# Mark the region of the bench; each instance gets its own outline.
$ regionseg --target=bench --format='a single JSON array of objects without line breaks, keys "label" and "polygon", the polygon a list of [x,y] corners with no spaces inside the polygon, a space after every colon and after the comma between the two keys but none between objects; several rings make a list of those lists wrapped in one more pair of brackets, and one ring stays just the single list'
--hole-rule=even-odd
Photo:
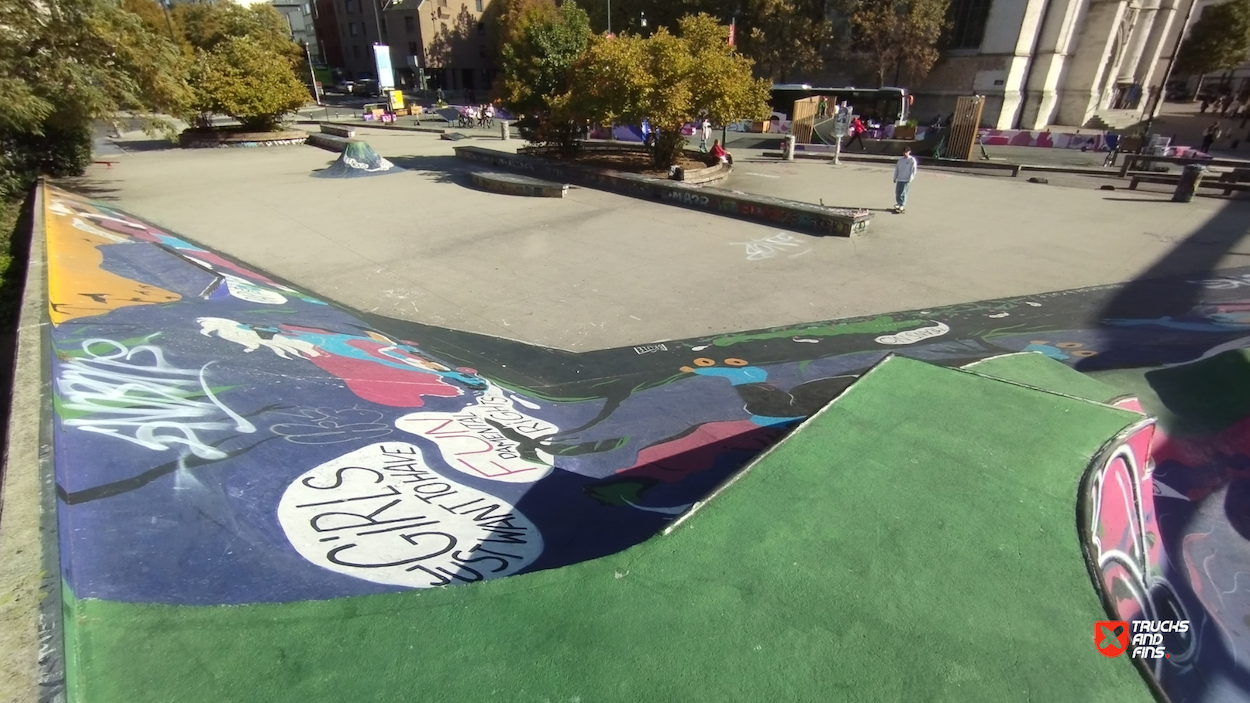
[{"label": "bench", "polygon": [[355,133],[355,129],[345,126],[326,124],[320,124],[320,132],[322,133],[344,138],[353,138]]},{"label": "bench", "polygon": [[[1229,182],[1222,179],[1218,180],[1205,179],[1198,184],[1202,188],[1223,189],[1223,196],[1230,196],[1234,191],[1241,192],[1250,192],[1250,183]],[[1140,183],[1175,185],[1179,182],[1179,176],[1171,175],[1143,175],[1133,175],[1130,183],[1129,190],[1136,190]]]}]

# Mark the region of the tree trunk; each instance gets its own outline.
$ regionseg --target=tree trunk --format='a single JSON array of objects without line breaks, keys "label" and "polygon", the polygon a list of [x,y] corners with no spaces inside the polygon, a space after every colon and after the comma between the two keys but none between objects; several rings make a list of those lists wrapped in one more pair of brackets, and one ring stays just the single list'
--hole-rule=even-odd
[{"label": "tree trunk", "polygon": [[676,163],[686,143],[685,137],[681,133],[681,125],[669,126],[660,128],[659,133],[656,139],[653,154],[654,163],[657,167],[666,168]]}]

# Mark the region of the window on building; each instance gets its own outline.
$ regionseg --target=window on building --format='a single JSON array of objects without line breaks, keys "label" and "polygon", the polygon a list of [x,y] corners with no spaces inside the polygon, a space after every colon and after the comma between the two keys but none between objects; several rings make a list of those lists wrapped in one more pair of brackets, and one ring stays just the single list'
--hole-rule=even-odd
[{"label": "window on building", "polygon": [[440,28],[441,32],[445,34],[448,33],[448,26],[446,22],[441,22],[440,24]]},{"label": "window on building", "polygon": [[477,22],[477,32],[479,36],[485,36],[485,26],[484,22]]},{"label": "window on building", "polygon": [[484,59],[487,58],[487,50],[485,46],[479,46],[479,56]]},{"label": "window on building", "polygon": [[950,50],[958,50],[979,49],[983,39],[992,0],[952,0],[947,15],[950,28],[942,43],[943,48]]},{"label": "window on building", "polygon": [[417,56],[419,53],[419,48],[417,42],[411,42],[411,41],[407,43],[408,49],[408,54],[411,56]]},{"label": "window on building", "polygon": [[352,50],[353,48],[353,56],[357,59],[361,58],[361,54],[362,54],[360,45],[353,45]]},{"label": "window on building", "polygon": [[345,12],[349,14],[355,12],[355,0],[344,0]]},{"label": "window on building", "polygon": [[479,13],[483,12],[483,0],[476,0],[476,11]]},{"label": "window on building", "polygon": [[352,36],[358,36],[359,32],[359,24],[354,22],[348,23],[349,34]]},{"label": "window on building", "polygon": [[414,17],[410,15],[406,15],[404,18],[405,31],[408,33],[415,33],[415,24]]}]

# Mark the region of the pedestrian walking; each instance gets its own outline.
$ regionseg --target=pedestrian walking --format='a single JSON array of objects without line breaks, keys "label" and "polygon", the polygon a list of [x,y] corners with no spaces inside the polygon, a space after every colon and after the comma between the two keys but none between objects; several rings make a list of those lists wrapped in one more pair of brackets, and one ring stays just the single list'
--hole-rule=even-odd
[{"label": "pedestrian walking", "polygon": [[827,97],[823,95],[819,97],[818,106],[818,118],[822,119],[826,117],[828,109],[828,102]]},{"label": "pedestrian walking", "polygon": [[1204,131],[1201,147],[1201,151],[1205,153],[1209,152],[1215,142],[1221,135],[1220,123],[1216,121]]},{"label": "pedestrian walking", "polygon": [[862,151],[866,151],[866,146],[863,141],[862,136],[867,129],[861,120],[856,116],[852,121],[849,128],[850,138],[843,149],[848,151],[852,143],[859,142]]},{"label": "pedestrian walking", "polygon": [[707,153],[708,149],[708,143],[712,136],[712,129],[710,121],[705,116],[700,123],[700,132],[701,136],[700,151],[702,153]]},{"label": "pedestrian walking", "polygon": [[445,103],[444,96],[444,90],[440,87],[436,89],[436,102],[441,104]]},{"label": "pedestrian walking", "polygon": [[894,213],[904,213],[911,183],[914,179],[918,169],[917,160],[912,156],[910,147],[904,147],[903,155],[896,163],[894,172],[895,194],[896,203],[893,209]]}]

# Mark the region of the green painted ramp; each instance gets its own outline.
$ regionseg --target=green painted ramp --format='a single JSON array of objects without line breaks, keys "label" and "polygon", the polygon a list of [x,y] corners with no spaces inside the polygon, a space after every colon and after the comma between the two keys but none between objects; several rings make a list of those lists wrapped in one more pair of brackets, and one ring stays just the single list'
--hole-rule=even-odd
[{"label": "green painted ramp", "polygon": [[1094,379],[1038,352],[1025,352],[991,357],[963,367],[966,371],[1032,387],[1097,402],[1108,402],[1127,395],[1113,386]]},{"label": "green painted ramp", "polygon": [[67,600],[71,645],[71,684],[76,700],[89,702],[194,701],[524,701],[529,702],[828,701],[1149,701],[1152,697],[1128,658],[1105,659],[1094,649],[1094,621],[1106,618],[1083,562],[1076,526],[1076,497],[1081,474],[1101,445],[1140,417],[1134,413],[893,357],[876,368],[670,533],[616,556],[552,571],[453,588],[322,602],[199,608]]}]

